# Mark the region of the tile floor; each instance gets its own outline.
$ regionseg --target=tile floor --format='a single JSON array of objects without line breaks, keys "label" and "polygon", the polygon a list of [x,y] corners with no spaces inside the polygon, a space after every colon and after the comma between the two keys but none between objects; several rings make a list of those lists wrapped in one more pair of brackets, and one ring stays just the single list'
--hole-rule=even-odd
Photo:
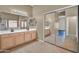
[{"label": "tile floor", "polygon": [[10,52],[13,53],[71,53],[71,52],[63,49],[55,46],[48,43],[39,41],[34,41],[36,42],[33,42],[29,44],[27,44],[19,48],[15,49],[12,51]]}]

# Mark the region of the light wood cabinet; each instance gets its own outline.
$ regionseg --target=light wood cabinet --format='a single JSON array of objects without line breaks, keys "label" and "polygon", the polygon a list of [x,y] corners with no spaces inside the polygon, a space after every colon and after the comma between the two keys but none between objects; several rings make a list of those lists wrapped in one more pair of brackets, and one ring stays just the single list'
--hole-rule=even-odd
[{"label": "light wood cabinet", "polygon": [[25,32],[25,42],[27,42],[31,41],[32,37],[31,36],[31,32]]},{"label": "light wood cabinet", "polygon": [[25,35],[25,42],[28,42],[36,39],[36,31],[29,31],[31,32],[26,32]]},{"label": "light wood cabinet", "polygon": [[32,40],[35,40],[37,38],[36,31],[31,31]]},{"label": "light wood cabinet", "polygon": [[16,46],[21,44],[29,42],[36,39],[36,31],[27,31],[29,32],[24,32],[14,33],[10,34],[0,35],[0,49],[8,49]]},{"label": "light wood cabinet", "polygon": [[1,43],[1,47],[0,48],[3,49],[8,49],[16,46],[20,44],[24,43],[24,33],[15,33],[11,34],[1,35],[1,40],[0,38]]},{"label": "light wood cabinet", "polygon": [[24,42],[24,33],[17,33],[15,40],[16,41],[16,45],[23,44]]},{"label": "light wood cabinet", "polygon": [[3,35],[1,38],[1,49],[7,49],[15,46],[15,38],[12,36],[7,35]]}]

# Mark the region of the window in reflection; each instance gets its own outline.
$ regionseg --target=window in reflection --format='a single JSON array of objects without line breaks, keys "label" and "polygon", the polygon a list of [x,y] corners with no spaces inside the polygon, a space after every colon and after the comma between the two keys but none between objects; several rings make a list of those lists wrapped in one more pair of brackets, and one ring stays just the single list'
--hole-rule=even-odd
[{"label": "window in reflection", "polygon": [[9,20],[9,28],[17,28],[17,21],[15,20]]}]

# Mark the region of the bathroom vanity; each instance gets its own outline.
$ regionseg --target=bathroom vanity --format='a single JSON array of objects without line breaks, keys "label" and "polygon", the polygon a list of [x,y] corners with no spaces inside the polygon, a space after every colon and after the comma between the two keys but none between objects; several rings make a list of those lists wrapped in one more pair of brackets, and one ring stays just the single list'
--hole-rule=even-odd
[{"label": "bathroom vanity", "polygon": [[13,32],[6,31],[2,32],[0,32],[0,50],[3,50],[15,47],[22,44],[33,41],[34,40],[37,38],[36,29],[32,29],[28,30],[17,30],[19,31],[16,30]]},{"label": "bathroom vanity", "polygon": [[[36,27],[36,23],[33,22],[35,21],[34,18],[32,22],[30,22],[30,19],[28,18],[31,18],[25,15],[21,15],[10,13],[4,12],[0,12],[0,50],[3,50],[15,47],[22,44],[33,41],[33,40],[37,39],[37,32]],[[31,24],[33,25],[30,25]]]}]

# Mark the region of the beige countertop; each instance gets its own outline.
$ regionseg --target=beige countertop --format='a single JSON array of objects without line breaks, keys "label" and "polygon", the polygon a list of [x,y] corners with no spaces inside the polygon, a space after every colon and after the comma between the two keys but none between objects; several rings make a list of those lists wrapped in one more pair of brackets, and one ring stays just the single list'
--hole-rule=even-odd
[{"label": "beige countertop", "polygon": [[9,31],[11,30],[0,31],[0,35],[7,34],[15,33],[22,32],[33,31],[37,30],[36,29],[32,29],[28,30],[24,29],[20,29],[18,30],[14,30],[14,32]]},{"label": "beige countertop", "polygon": [[[33,31],[37,30],[35,28],[33,29],[28,29],[30,30],[22,29],[18,29],[13,31],[15,32],[11,32],[11,30],[0,31],[0,35],[8,34],[21,32]],[[45,29],[49,29],[49,27],[45,27]]]}]

